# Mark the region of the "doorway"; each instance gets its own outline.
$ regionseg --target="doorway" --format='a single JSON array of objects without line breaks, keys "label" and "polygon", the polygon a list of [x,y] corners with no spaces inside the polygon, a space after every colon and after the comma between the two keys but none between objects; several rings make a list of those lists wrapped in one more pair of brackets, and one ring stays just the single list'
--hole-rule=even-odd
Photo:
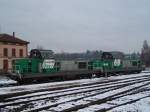
[{"label": "doorway", "polygon": [[3,68],[4,72],[7,72],[8,70],[8,60],[3,60]]}]

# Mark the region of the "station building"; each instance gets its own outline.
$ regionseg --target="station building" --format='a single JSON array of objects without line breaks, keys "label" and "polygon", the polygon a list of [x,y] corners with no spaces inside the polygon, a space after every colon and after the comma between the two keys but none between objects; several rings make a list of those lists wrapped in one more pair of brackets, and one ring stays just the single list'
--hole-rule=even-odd
[{"label": "station building", "polygon": [[5,34],[0,34],[0,73],[6,73],[11,72],[13,66],[12,66],[15,59],[24,58],[26,58],[28,55],[28,46],[29,42],[23,40],[18,38],[19,37],[15,37],[15,33],[13,31],[13,35]]}]

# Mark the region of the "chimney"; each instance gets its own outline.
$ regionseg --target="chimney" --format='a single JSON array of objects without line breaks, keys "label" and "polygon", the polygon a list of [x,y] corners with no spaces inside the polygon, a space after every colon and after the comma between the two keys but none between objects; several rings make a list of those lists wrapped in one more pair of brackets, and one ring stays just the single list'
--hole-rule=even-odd
[{"label": "chimney", "polygon": [[15,37],[15,32],[13,32],[13,37]]}]

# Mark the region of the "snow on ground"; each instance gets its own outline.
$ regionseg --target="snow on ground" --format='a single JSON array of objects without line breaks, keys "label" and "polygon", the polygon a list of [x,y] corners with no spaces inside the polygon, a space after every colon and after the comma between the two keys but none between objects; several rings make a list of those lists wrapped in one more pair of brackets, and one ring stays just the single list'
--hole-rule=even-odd
[{"label": "snow on ground", "polygon": [[[66,108],[71,108],[72,106],[73,105],[77,105],[86,104],[90,102],[88,101],[95,101],[106,98],[109,96],[112,96],[118,93],[122,93],[121,92],[129,90],[133,88],[138,87],[147,83],[146,80],[143,84],[143,82],[141,83],[132,85],[118,89],[107,92],[103,94],[101,94],[94,96],[85,98],[80,100],[76,102],[69,102],[69,105],[68,103],[60,105],[57,107],[53,108],[55,112],[56,111],[61,111]],[[100,106],[96,109],[102,109],[102,107],[104,108],[106,107],[103,107],[105,105],[101,106]],[[78,112],[85,112],[85,110],[81,111]],[[80,103],[83,101],[85,103]],[[63,106],[66,105],[68,106]],[[93,112],[95,111],[90,111]],[[70,105],[71,107],[69,107]]]},{"label": "snow on ground", "polygon": [[8,85],[12,84],[16,84],[17,82],[13,80],[12,80],[9,78],[5,76],[0,76],[0,86]]},{"label": "snow on ground", "polygon": [[[76,94],[71,96],[59,97],[61,98],[57,99],[57,102],[55,100],[55,103],[57,103],[58,103],[74,99],[75,97],[75,99],[78,98],[85,97],[86,95],[90,95],[95,94],[100,92],[98,90],[97,92],[95,91],[93,92],[88,93],[84,94],[85,93],[82,94],[78,94],[80,95]],[[19,102],[23,100],[23,101],[28,100],[33,100],[41,98],[48,98],[53,96],[57,96],[65,94],[74,93],[75,92],[76,93],[77,92],[84,91],[84,89],[80,90],[71,91],[66,93],[61,92],[63,93],[58,93],[54,94],[50,95],[52,94],[48,95],[45,95],[40,97],[38,96],[39,97],[34,97],[26,99],[17,100],[14,102]],[[69,104],[69,106],[71,106],[75,105],[77,103],[77,104],[81,104],[82,101],[83,103],[82,99],[80,102],[66,104],[58,106],[57,108],[61,109],[59,108],[65,109],[61,107],[68,107]],[[36,101],[35,104],[36,106],[34,107],[39,107],[43,105],[43,103],[48,104],[52,104],[50,105],[54,104],[53,100],[51,103],[51,101],[45,102],[47,103],[43,102],[42,102],[39,100],[38,104]],[[107,86],[107,85],[104,87],[108,88],[109,86],[113,86],[111,85]],[[97,87],[95,89],[101,88],[101,86]],[[94,100],[94,98],[91,99]],[[84,102],[88,102],[86,101],[88,100],[85,101]],[[117,84],[118,85],[121,83]],[[93,89],[92,87],[91,90]],[[85,90],[87,90],[86,88]],[[89,88],[88,90],[90,90]],[[64,106],[66,105],[67,105],[67,106]]]},{"label": "snow on ground", "polygon": [[0,88],[0,95],[6,94],[19,92],[24,91],[32,91],[42,89],[49,88],[64,87],[72,85],[79,85],[92,83],[101,81],[108,80],[104,78],[95,78],[93,79],[88,79],[76,80],[70,81],[58,82],[54,82],[39,84],[34,84],[28,85],[18,86],[8,87]]},{"label": "snow on ground", "polygon": [[[112,110],[106,112],[150,112],[150,91],[142,91],[144,92],[140,92],[135,94],[129,95],[119,98],[115,100],[109,101],[105,103],[97,105],[93,105],[83,109],[81,109],[77,112],[94,112],[100,109],[106,109],[113,108]],[[149,89],[150,88],[150,84],[144,87],[145,88]],[[139,101],[136,101],[133,103],[134,102],[130,103],[127,102],[129,102],[134,100],[138,100],[139,98]],[[121,105],[117,107],[116,106],[118,105]],[[129,103],[126,104],[124,103]],[[124,105],[122,105],[123,103]],[[115,106],[116,108],[114,108]]]},{"label": "snow on ground", "polygon": [[[107,88],[117,85],[116,86],[121,84],[125,84],[125,82],[119,81],[114,81],[116,82],[111,82],[107,83],[107,85],[103,83],[101,84],[91,85],[93,86],[89,85],[91,86],[86,86],[86,87],[90,87],[91,89],[87,88],[89,89],[85,89],[85,86],[83,88],[82,86],[80,87],[69,88],[64,90],[65,89],[61,90],[50,91],[38,92],[29,94],[15,97],[10,98],[10,99],[17,98],[22,98],[36,95],[49,94],[60,92],[61,92],[61,96],[63,93],[63,92],[68,91],[75,92],[73,91],[78,92],[76,91],[80,92],[78,91],[84,91],[85,90],[86,91],[87,90],[100,89],[104,87],[104,85],[106,89]],[[131,80],[132,82],[133,79],[128,79],[126,80],[122,80],[125,81],[130,81]],[[141,78],[137,78],[135,79],[139,79]],[[93,88],[91,88],[92,86]],[[45,95],[44,97],[46,97]],[[68,95],[68,92],[67,93]]]},{"label": "snow on ground", "polygon": [[46,88],[50,87],[48,88],[58,87],[73,85],[79,85],[92,83],[102,81],[110,80],[121,79],[135,77],[137,76],[150,75],[150,73],[142,73],[138,74],[126,75],[117,76],[113,76],[106,78],[102,77],[100,78],[86,79],[76,80],[70,81],[58,82],[54,82],[39,84],[34,84],[28,85],[18,86],[8,87],[0,88],[0,95],[5,94],[20,92],[25,91],[30,91],[42,89]]},{"label": "snow on ground", "polygon": [[[132,100],[135,100],[141,98],[141,99],[133,103],[128,103],[128,104],[117,107],[107,112],[150,112],[150,91],[144,91],[136,94],[130,95],[129,95],[122,97],[113,101],[111,101],[108,103],[117,105],[128,102]],[[150,85],[147,85],[145,88],[149,89],[150,87]]]},{"label": "snow on ground", "polygon": [[[24,91],[29,91],[36,90],[49,87],[49,88],[56,87],[64,86],[69,85],[79,85],[96,82],[107,80],[110,80],[121,79],[134,77],[146,75],[150,75],[150,73],[145,72],[141,72],[143,73],[137,74],[117,76],[113,76],[106,78],[100,78],[86,79],[70,81],[58,82],[53,82],[41,84],[34,84],[30,85],[18,86],[10,87],[0,88],[0,95],[4,94],[8,94],[14,92],[14,93]],[[146,80],[144,83],[140,83],[135,85],[129,86],[131,87],[126,87],[116,90],[107,92],[103,94],[88,98],[86,98],[82,100],[79,101],[81,102],[72,102],[60,105],[58,107],[52,108],[55,110],[60,110],[60,107],[62,110],[75,105],[81,104],[85,104],[92,100],[95,101],[95,100],[105,98],[107,96],[115,94],[122,91],[128,90],[136,86],[138,86],[142,85],[146,83]],[[135,112],[138,108],[138,112],[150,112],[150,97],[148,97],[136,102],[135,103],[122,106],[115,108],[108,112],[125,112],[129,111],[129,112],[133,110]],[[96,110],[104,107],[113,106],[113,105],[108,104],[105,104],[101,105],[95,105],[94,109]],[[58,100],[60,104],[60,102],[62,102],[67,101],[73,98],[69,97]],[[91,108],[88,108],[83,111],[86,112],[92,112]],[[79,97],[82,97],[82,95],[80,96],[76,96],[75,99]],[[52,105],[55,104],[51,102],[48,102]],[[39,105],[35,107],[38,107],[42,105]],[[83,112],[81,109],[79,112]],[[146,86],[149,87],[150,87],[150,85]],[[133,98],[136,96],[132,97]],[[55,102],[56,103],[58,103],[58,102]]]},{"label": "snow on ground", "polygon": [[141,99],[141,100],[134,103],[121,106],[113,109],[107,112],[150,112],[150,97],[146,97],[148,98]]}]

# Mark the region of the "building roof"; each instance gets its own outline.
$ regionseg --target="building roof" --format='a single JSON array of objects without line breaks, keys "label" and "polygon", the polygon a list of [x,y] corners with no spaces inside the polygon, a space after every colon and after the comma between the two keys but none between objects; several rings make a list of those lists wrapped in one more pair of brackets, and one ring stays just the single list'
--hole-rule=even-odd
[{"label": "building roof", "polygon": [[25,44],[29,44],[29,42],[23,40],[18,38],[11,35],[5,34],[0,34],[0,42],[7,42],[14,43]]}]

